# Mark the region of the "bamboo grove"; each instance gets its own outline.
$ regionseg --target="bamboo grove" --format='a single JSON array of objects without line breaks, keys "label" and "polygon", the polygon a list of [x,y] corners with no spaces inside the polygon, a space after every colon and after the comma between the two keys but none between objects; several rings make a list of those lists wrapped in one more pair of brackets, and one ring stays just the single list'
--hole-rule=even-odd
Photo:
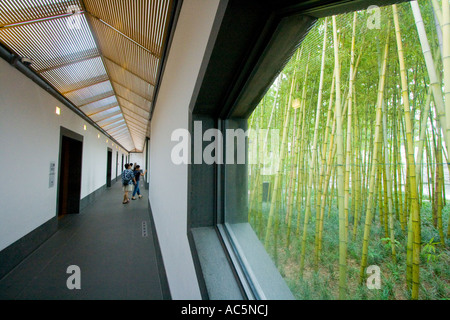
[{"label": "bamboo grove", "polygon": [[[448,259],[450,231],[445,186],[450,184],[448,173],[450,144],[450,6],[449,0],[421,0],[319,19],[249,119],[250,136],[249,153],[254,160],[249,169],[249,221],[278,266],[284,263],[283,275],[290,274],[292,284],[313,273],[319,274],[327,268],[335,268],[337,280],[336,298],[349,299],[350,287],[365,286],[368,277],[367,268],[374,263],[371,251],[380,242],[387,253],[391,264],[398,266],[408,299],[419,299],[426,288],[423,273],[431,254],[423,248],[440,251],[439,259]],[[261,129],[277,130],[278,146],[266,136],[255,135]],[[339,252],[331,267],[324,262],[325,249]],[[334,247],[324,249],[326,238],[335,237]],[[448,267],[441,276],[449,287]],[[360,270],[349,275],[349,267]],[[449,294],[448,286],[442,294]],[[381,272],[389,273],[383,266]]]}]

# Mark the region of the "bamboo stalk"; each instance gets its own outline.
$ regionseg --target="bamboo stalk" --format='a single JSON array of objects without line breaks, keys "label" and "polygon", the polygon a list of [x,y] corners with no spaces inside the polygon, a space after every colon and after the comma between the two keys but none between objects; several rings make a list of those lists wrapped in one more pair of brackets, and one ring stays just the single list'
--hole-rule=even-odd
[{"label": "bamboo stalk", "polygon": [[[276,88],[276,90],[274,102],[272,108],[271,113],[267,127],[266,135],[265,135],[262,147],[262,155],[265,156],[268,142],[268,136],[269,132],[273,125],[272,123],[274,114],[276,109],[280,87],[281,81],[278,81]],[[254,196],[251,195],[249,202],[249,212],[253,211],[253,206],[256,200]],[[260,180],[257,180],[255,183],[260,184]],[[258,178],[261,179],[261,177]]]},{"label": "bamboo stalk", "polygon": [[424,142],[427,125],[426,125],[429,115],[431,99],[431,88],[429,88],[425,105],[421,117],[421,129],[420,133],[419,140],[417,155],[416,159],[417,159],[416,175],[418,178],[421,177],[420,172],[420,168],[422,167],[423,149]]},{"label": "bamboo stalk", "polygon": [[443,74],[445,106],[446,126],[440,126],[447,132],[446,137],[447,154],[450,155],[450,148],[447,144],[447,141],[450,141],[450,4],[448,0],[442,0],[442,24],[443,46]]},{"label": "bamboo stalk", "polygon": [[334,50],[336,74],[336,101],[335,105],[336,123],[336,136],[337,154],[336,152],[337,162],[336,164],[337,168],[337,183],[339,214],[339,299],[345,299],[347,288],[347,257],[346,228],[344,202],[344,143],[342,125],[341,90],[339,63],[339,46],[337,34],[336,16],[333,16],[333,28]]},{"label": "bamboo stalk", "polygon": [[265,247],[268,248],[269,241],[274,217],[277,211],[277,207],[279,207],[279,202],[280,200],[278,196],[281,188],[281,182],[283,170],[283,165],[286,154],[287,144],[287,139],[288,127],[290,118],[291,104],[291,100],[294,88],[295,80],[296,76],[296,72],[294,69],[294,74],[291,81],[291,87],[289,96],[289,100],[286,106],[286,113],[284,123],[283,133],[281,145],[280,157],[278,165],[277,173],[276,173],[272,195],[270,210],[267,225],[265,237]]},{"label": "bamboo stalk", "polygon": [[443,232],[442,217],[443,202],[442,199],[442,190],[444,186],[443,184],[444,180],[443,170],[442,155],[441,137],[439,134],[438,138],[436,152],[436,182],[437,188],[436,186],[437,192],[437,213],[436,211],[437,219],[437,226],[440,238],[440,242],[441,246],[445,246],[445,240]]},{"label": "bamboo stalk", "polygon": [[412,293],[411,298],[415,300],[418,299],[419,293],[419,281],[420,253],[421,246],[420,223],[420,213],[417,196],[417,189],[415,171],[414,149],[412,137],[412,127],[410,113],[407,78],[406,75],[406,70],[403,53],[403,48],[401,38],[397,7],[394,3],[393,7],[393,11],[399,60],[404,114],[408,154],[408,168],[410,188],[411,214],[413,237],[412,278]]},{"label": "bamboo stalk", "polygon": [[390,22],[389,22],[384,50],[383,59],[379,78],[376,115],[374,138],[375,142],[373,145],[372,162],[370,171],[369,186],[368,200],[367,200],[364,232],[362,254],[360,269],[360,284],[364,282],[366,275],[365,273],[367,265],[368,249],[373,212],[372,211],[375,186],[375,182],[378,164],[379,163],[378,154],[380,135],[382,115],[382,107],[384,92],[386,73],[387,57],[388,59]]},{"label": "bamboo stalk", "polygon": [[388,147],[387,130],[387,123],[385,105],[383,102],[382,106],[383,124],[383,139],[384,151],[385,169],[384,174],[385,178],[385,187],[387,199],[387,208],[389,224],[389,233],[391,245],[392,258],[394,263],[396,262],[395,236],[394,233],[394,217],[392,199],[392,187],[391,183],[392,179],[391,175],[391,171],[389,163],[389,157],[388,153],[389,149]]},{"label": "bamboo stalk", "polygon": [[[299,167],[298,174],[300,177],[298,180],[298,184],[297,189],[300,194],[297,198],[297,218],[296,235],[298,235],[300,231],[300,224],[301,218],[300,213],[302,212],[301,207],[302,202],[304,201],[303,197],[304,193],[305,195],[304,188],[306,184],[303,180],[304,180],[304,161],[303,156],[305,148],[304,146],[305,142],[305,131],[306,109],[304,105],[302,105],[302,123],[301,125],[302,129],[300,137],[300,152],[299,156],[300,162],[299,161],[300,166]],[[306,86],[305,84],[302,96],[302,101],[304,101],[306,96]]]},{"label": "bamboo stalk", "polygon": [[[324,24],[324,37],[322,51],[321,69],[320,74],[319,87],[317,103],[316,112],[316,117],[315,122],[313,144],[312,148],[311,165],[309,171],[306,200],[305,217],[305,229],[303,234],[303,238],[306,242],[306,229],[308,220],[311,210],[311,198],[313,177],[313,173],[314,173],[317,154],[317,150],[318,132],[320,120],[322,101],[323,83],[325,67],[326,48],[327,32],[327,19],[325,19]],[[304,253],[303,249],[306,245],[306,243],[302,241],[302,248],[303,256],[301,265],[301,274],[303,273],[304,257]],[[316,220],[316,235],[318,232],[318,224]],[[316,262],[316,269],[317,267],[317,260]]]},{"label": "bamboo stalk", "polygon": [[344,213],[346,226],[345,228],[346,244],[348,241],[348,219],[350,190],[350,178],[351,164],[352,150],[351,146],[352,140],[352,114],[353,92],[354,74],[355,52],[356,25],[357,14],[354,11],[353,17],[353,21],[352,40],[350,58],[349,87],[348,100],[347,126],[346,149],[346,155],[344,183]]},{"label": "bamboo stalk", "polygon": [[[445,135],[445,144],[448,152],[450,145],[450,132],[448,127],[450,119],[450,105],[444,109],[444,101],[442,93],[441,86],[436,70],[435,62],[434,62],[429,44],[419,6],[416,0],[410,1],[412,12],[413,12],[424,57],[430,81],[430,86],[432,90],[438,114],[438,118]],[[443,0],[444,4],[447,0]],[[447,36],[450,37],[450,32]]]}]

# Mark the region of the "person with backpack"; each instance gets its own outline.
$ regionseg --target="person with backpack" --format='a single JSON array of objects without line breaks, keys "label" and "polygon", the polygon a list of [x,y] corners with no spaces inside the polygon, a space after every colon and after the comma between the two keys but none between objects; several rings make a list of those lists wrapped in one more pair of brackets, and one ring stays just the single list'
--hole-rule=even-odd
[{"label": "person with backpack", "polygon": [[125,164],[125,170],[123,171],[121,176],[122,180],[122,184],[124,193],[123,204],[126,204],[130,202],[128,192],[132,192],[133,190],[133,186],[136,182],[136,180],[134,176],[134,172],[130,169],[131,164]]},{"label": "person with backpack", "polygon": [[135,181],[135,187],[132,196],[132,200],[136,200],[135,196],[137,192],[139,198],[142,198],[142,194],[141,196],[139,185],[141,175],[142,176],[144,176],[147,171],[146,169],[143,173],[141,169],[140,171],[140,167],[139,165],[135,165],[134,171]]}]

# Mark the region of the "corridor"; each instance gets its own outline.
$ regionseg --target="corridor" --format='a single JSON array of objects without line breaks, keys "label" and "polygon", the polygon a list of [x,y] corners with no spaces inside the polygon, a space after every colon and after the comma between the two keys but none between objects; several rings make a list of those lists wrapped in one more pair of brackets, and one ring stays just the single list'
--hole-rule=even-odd
[{"label": "corridor", "polygon": [[[48,300],[70,300],[75,299],[86,300],[111,300],[150,299],[154,300],[167,299],[167,292],[161,282],[158,262],[148,209],[148,191],[142,188],[143,197],[125,205],[121,204],[122,194],[120,180],[102,194],[102,195],[79,214],[65,216],[59,220],[59,228],[57,232],[0,281],[0,299],[8,299],[27,300],[31,299]],[[65,283],[73,273],[67,273],[67,268],[72,265],[79,266],[81,288],[70,290]]]}]

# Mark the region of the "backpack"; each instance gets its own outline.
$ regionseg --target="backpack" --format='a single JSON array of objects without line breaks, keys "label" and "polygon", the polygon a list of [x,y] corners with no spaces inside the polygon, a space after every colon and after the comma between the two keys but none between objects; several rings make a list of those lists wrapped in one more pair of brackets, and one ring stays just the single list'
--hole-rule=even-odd
[{"label": "backpack", "polygon": [[122,174],[123,178],[122,177],[123,185],[124,186],[125,186],[129,185],[131,180],[133,179],[133,175],[134,175],[132,170],[127,169],[125,170],[124,170]]}]

